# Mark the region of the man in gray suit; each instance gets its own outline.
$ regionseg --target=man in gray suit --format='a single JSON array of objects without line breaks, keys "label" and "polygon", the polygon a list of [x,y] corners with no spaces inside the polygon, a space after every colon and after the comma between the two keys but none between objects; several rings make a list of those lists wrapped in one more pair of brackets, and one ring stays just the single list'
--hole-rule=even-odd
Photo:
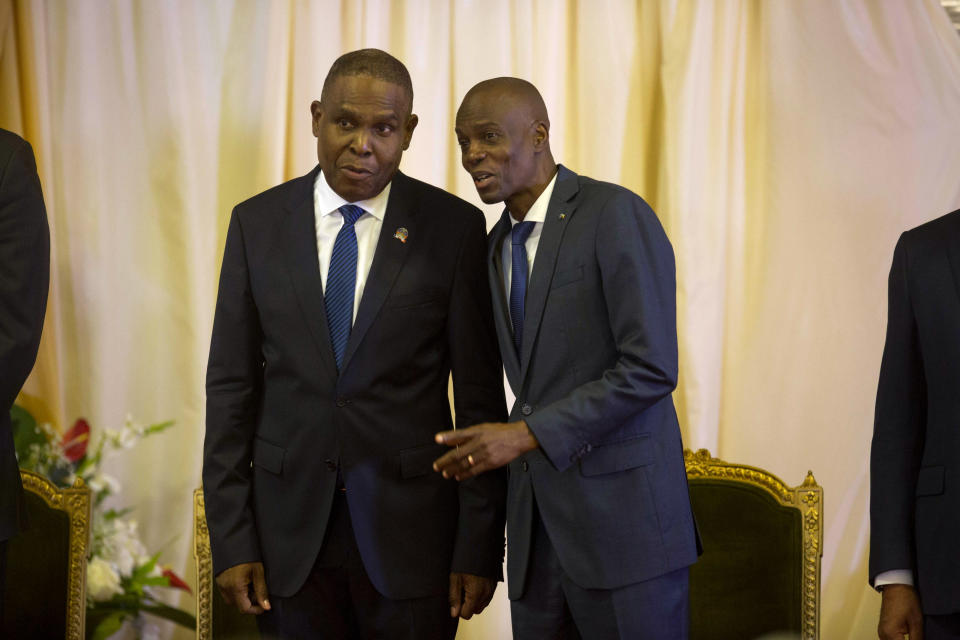
[{"label": "man in gray suit", "polygon": [[517,398],[507,423],[488,423],[437,434],[437,441],[455,447],[433,465],[445,476],[462,480],[509,463],[507,559],[513,628],[515,638],[686,638],[688,625],[688,566],[696,560],[698,543],[689,501],[678,423],[671,396],[677,380],[674,259],[671,246],[651,207],[629,190],[578,175],[554,162],[549,145],[549,122],[544,102],[533,84],[514,78],[497,78],[477,84],[467,94],[457,114],[456,131],[464,164],[484,203],[504,202],[507,208],[489,236],[488,267],[499,343],[507,377]]}]

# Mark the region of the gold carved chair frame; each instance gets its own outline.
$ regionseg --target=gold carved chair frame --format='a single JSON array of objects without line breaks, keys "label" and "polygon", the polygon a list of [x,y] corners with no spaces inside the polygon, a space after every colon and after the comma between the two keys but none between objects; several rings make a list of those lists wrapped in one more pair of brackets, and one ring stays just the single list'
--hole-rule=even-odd
[{"label": "gold carved chair frame", "polygon": [[66,639],[71,640],[83,640],[85,631],[86,599],[86,578],[87,560],[91,527],[91,492],[79,477],[71,488],[59,488],[40,474],[21,469],[20,473],[23,486],[25,490],[41,497],[48,507],[66,513],[69,524],[69,542],[67,583]]},{"label": "gold carved chair frame", "polygon": [[802,591],[801,640],[819,640],[820,610],[821,566],[823,542],[823,488],[818,485],[811,470],[801,485],[790,488],[778,477],[762,469],[746,465],[729,463],[717,458],[713,458],[708,450],[702,449],[694,452],[686,448],[684,452],[687,479],[717,479],[749,484],[763,489],[782,505],[796,509],[800,512],[802,525]]}]

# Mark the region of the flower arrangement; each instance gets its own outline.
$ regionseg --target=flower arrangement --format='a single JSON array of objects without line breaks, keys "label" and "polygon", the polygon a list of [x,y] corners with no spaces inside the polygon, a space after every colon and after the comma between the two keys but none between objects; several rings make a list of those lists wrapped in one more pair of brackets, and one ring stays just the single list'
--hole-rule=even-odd
[{"label": "flower arrangement", "polygon": [[106,430],[91,448],[91,428],[85,419],[78,419],[71,428],[61,435],[48,423],[38,423],[27,410],[15,404],[11,412],[16,451],[20,467],[44,475],[60,487],[70,487],[79,476],[93,491],[92,520],[92,538],[87,569],[87,638],[102,640],[119,631],[127,620],[142,626],[141,613],[148,613],[190,628],[195,628],[195,617],[186,611],[170,606],[158,599],[155,588],[172,588],[190,591],[188,585],[169,568],[158,564],[159,553],[149,555],[137,532],[137,522],[128,516],[132,510],[108,508],[104,501],[119,492],[120,486],[116,479],[103,472],[101,465],[105,458],[132,447],[141,439],[168,429],[173,423],[167,422],[145,426],[136,423],[128,416],[121,430]]}]

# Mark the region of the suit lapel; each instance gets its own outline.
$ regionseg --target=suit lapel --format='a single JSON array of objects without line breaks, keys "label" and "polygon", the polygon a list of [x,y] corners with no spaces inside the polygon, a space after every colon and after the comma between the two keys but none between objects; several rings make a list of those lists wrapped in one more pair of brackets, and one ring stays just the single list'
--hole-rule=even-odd
[{"label": "suit lapel", "polygon": [[336,367],[327,323],[322,282],[319,267],[314,208],[312,195],[314,183],[319,167],[302,179],[302,184],[297,184],[287,204],[287,215],[282,233],[284,246],[289,247],[286,257],[288,270],[300,306],[325,368],[336,378]]},{"label": "suit lapel", "polygon": [[536,252],[534,263],[526,294],[524,318],[524,326],[520,364],[520,381],[525,378],[539,330],[544,308],[548,295],[563,235],[575,210],[576,203],[571,202],[579,190],[577,175],[560,165]]},{"label": "suit lapel", "polygon": [[491,231],[488,246],[488,267],[489,282],[493,305],[494,317],[503,364],[509,382],[515,393],[519,393],[520,371],[519,357],[515,349],[512,339],[512,330],[506,298],[502,260],[502,246],[506,239],[511,228],[508,211],[504,210],[501,218]]},{"label": "suit lapel", "polygon": [[[409,195],[407,178],[399,171],[393,178],[388,203],[371,266],[346,348],[341,371],[345,371],[352,357],[381,308],[401,269],[410,249],[417,241],[413,203]],[[400,227],[406,227],[409,239],[404,243],[393,236]]]}]

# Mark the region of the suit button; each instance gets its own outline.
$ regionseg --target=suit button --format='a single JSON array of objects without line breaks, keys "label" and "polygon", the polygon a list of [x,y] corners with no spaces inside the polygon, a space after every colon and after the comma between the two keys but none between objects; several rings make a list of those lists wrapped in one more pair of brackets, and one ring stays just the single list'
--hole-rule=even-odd
[{"label": "suit button", "polygon": [[523,416],[528,416],[532,414],[533,410],[531,406],[527,404],[523,404],[521,408],[521,412]]},{"label": "suit button", "polygon": [[523,472],[528,472],[529,468],[529,464],[526,460],[522,460],[520,464],[521,468]]},{"label": "suit button", "polygon": [[336,471],[337,467],[336,463],[334,461],[330,459],[326,459],[324,462],[329,471]]},{"label": "suit button", "polygon": [[336,401],[336,406],[341,408],[347,405],[346,401],[342,398],[338,398]]}]

